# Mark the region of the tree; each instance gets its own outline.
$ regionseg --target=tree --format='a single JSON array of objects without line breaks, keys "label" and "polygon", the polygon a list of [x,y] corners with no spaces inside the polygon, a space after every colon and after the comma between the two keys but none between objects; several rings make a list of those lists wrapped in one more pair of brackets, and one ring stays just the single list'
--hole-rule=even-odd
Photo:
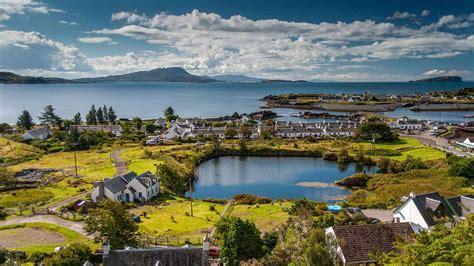
[{"label": "tree", "polygon": [[8,130],[12,128],[8,123],[1,123],[0,126],[0,134],[6,133]]},{"label": "tree", "polygon": [[188,190],[188,180],[186,180],[177,173],[177,171],[172,168],[171,168],[168,164],[164,163],[157,166],[157,175],[160,176],[160,185],[163,185],[166,189],[170,191],[178,194],[182,194],[186,191]]},{"label": "tree", "polygon": [[109,106],[108,113],[107,111],[108,115],[108,122],[111,124],[115,124],[117,117],[114,110],[112,106]]},{"label": "tree", "polygon": [[97,125],[97,118],[96,114],[97,112],[95,106],[96,105],[92,105],[87,115],[86,116],[86,123],[89,125]]},{"label": "tree", "polygon": [[158,128],[155,124],[151,123],[147,123],[146,125],[145,123],[145,131],[149,134],[153,134]]},{"label": "tree", "polygon": [[233,128],[227,128],[224,130],[224,134],[225,138],[231,139],[235,138],[236,135],[237,137],[238,132]]},{"label": "tree", "polygon": [[433,265],[436,263],[444,263],[447,265],[474,265],[474,215],[468,215],[465,220],[456,226],[450,228],[440,225],[430,232],[424,231],[414,235],[414,241],[409,242],[405,242],[401,240],[397,241],[396,246],[396,251],[383,255],[379,259],[380,264],[403,265]]},{"label": "tree", "polygon": [[18,117],[17,122],[17,126],[23,130],[27,130],[31,129],[34,125],[31,114],[27,110],[23,110],[22,114]]},{"label": "tree", "polygon": [[164,110],[164,115],[167,121],[172,121],[176,119],[177,118],[177,114],[176,116],[174,109],[170,106]]},{"label": "tree", "polygon": [[100,126],[101,125],[105,124],[105,120],[106,121],[104,117],[104,114],[101,107],[100,106],[97,110],[96,114],[97,122]]},{"label": "tree", "polygon": [[104,105],[102,109],[104,118],[104,124],[108,124],[109,117],[108,116],[108,110],[106,105]]},{"label": "tree", "polygon": [[226,216],[219,220],[219,221],[216,225],[216,233],[215,237],[221,248],[221,253],[220,255],[224,261],[230,265],[239,265],[239,261],[244,261],[255,258],[260,258],[265,254],[263,249],[264,243],[260,237],[260,233],[255,224],[249,221],[245,221],[240,218],[232,216]]},{"label": "tree", "polygon": [[454,176],[461,176],[469,178],[474,178],[474,158],[459,158],[454,162],[450,164],[449,173],[449,175]]},{"label": "tree", "polygon": [[75,114],[73,119],[72,122],[73,120],[73,125],[80,125],[82,122],[81,114],[79,112]]},{"label": "tree", "polygon": [[50,257],[45,259],[44,261],[46,265],[75,265],[79,266],[83,264],[87,259],[88,261],[92,252],[88,245],[78,243],[74,243],[69,246],[55,253]]},{"label": "tree", "polygon": [[143,123],[142,119],[138,117],[134,117],[132,120],[133,127],[137,130],[140,130],[143,124]]},{"label": "tree", "polygon": [[40,120],[40,124],[45,125],[56,125],[60,127],[62,123],[62,119],[57,115],[56,116],[55,109],[52,105],[48,105],[43,108],[43,112],[41,114],[38,118]]},{"label": "tree", "polygon": [[127,246],[136,246],[138,243],[138,238],[139,234],[138,230],[138,226],[133,219],[133,215],[126,210],[121,203],[110,200],[104,200],[99,203],[99,208],[91,210],[85,220],[85,225],[84,229],[91,234],[96,234],[95,242],[100,242],[103,237],[107,236],[110,242],[111,249],[121,249]]},{"label": "tree", "polygon": [[396,137],[389,126],[386,124],[382,122],[365,122],[360,125],[359,129],[361,137],[368,140],[372,140],[374,138],[379,140],[386,141],[394,140]]},{"label": "tree", "polygon": [[246,126],[241,126],[239,130],[240,136],[243,138],[250,138],[252,134],[251,130]]}]

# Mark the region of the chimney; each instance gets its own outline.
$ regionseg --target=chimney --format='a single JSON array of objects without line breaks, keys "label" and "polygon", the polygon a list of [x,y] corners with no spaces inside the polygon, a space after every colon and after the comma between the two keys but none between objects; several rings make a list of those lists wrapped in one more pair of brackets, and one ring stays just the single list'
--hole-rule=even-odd
[{"label": "chimney", "polygon": [[411,199],[412,198],[415,198],[416,196],[415,192],[412,191],[410,194]]},{"label": "chimney", "polygon": [[102,247],[103,251],[103,255],[108,255],[110,250],[110,241],[109,241],[107,236],[104,236],[103,239]]}]

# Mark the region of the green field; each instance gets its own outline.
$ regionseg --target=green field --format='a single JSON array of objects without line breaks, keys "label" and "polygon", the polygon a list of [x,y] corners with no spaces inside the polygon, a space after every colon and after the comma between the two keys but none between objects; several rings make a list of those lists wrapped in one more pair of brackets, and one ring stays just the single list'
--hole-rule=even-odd
[{"label": "green field", "polygon": [[233,206],[232,210],[231,215],[241,218],[245,220],[249,220],[255,223],[257,227],[261,232],[265,232],[270,231],[279,225],[285,224],[289,216],[289,215],[285,210],[286,208],[290,208],[292,204],[291,202],[276,202],[268,204],[244,205],[237,205]]},{"label": "green field", "polygon": [[46,223],[28,223],[24,224],[19,224],[4,226],[0,227],[0,247],[5,247],[11,250],[20,250],[28,252],[26,253],[39,252],[54,252],[55,247],[69,245],[73,243],[80,243],[89,245],[92,248],[97,248],[97,245],[87,238],[74,231],[67,228]]},{"label": "green field", "polygon": [[[162,237],[170,236],[172,241],[179,238],[181,242],[188,239],[195,244],[204,237],[206,232],[212,229],[224,207],[224,205],[205,202],[198,200],[193,200],[193,216],[190,216],[190,204],[189,200],[180,197],[170,196],[167,194],[161,194],[159,201],[159,205],[149,206],[144,206],[130,211],[136,215],[140,215],[141,221],[139,225],[140,231],[148,235]],[[147,218],[143,217],[143,212],[147,212]],[[213,211],[210,210],[212,205],[216,209]]]}]

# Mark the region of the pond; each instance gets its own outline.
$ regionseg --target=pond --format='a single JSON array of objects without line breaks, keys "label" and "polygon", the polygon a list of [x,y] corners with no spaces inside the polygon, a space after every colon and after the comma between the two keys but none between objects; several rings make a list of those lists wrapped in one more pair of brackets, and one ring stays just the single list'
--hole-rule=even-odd
[{"label": "pond", "polygon": [[273,199],[295,199],[306,198],[318,201],[333,201],[347,195],[351,192],[334,186],[335,181],[358,172],[366,171],[370,173],[377,171],[376,167],[361,166],[354,163],[342,164],[317,158],[293,157],[259,157],[225,156],[206,161],[197,168],[198,177],[193,194],[193,198],[231,198],[236,194],[246,193],[269,197]]}]

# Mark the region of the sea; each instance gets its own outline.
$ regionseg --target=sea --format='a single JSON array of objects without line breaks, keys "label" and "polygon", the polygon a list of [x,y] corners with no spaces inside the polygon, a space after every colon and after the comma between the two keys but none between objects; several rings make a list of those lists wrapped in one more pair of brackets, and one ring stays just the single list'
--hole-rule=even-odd
[{"label": "sea", "polygon": [[[432,91],[453,91],[466,87],[474,87],[474,82],[448,83],[369,82],[320,83],[302,82],[274,83],[230,83],[96,83],[74,84],[36,84],[32,85],[16,84],[0,84],[0,123],[15,123],[22,110],[28,110],[36,120],[44,106],[53,105],[59,115],[64,118],[72,118],[78,111],[84,117],[93,103],[96,107],[105,105],[113,106],[119,118],[132,118],[136,116],[147,119],[162,117],[164,108],[172,106],[180,117],[216,117],[235,113],[246,113],[259,111],[264,104],[260,99],[265,96],[286,93],[360,93],[367,92],[377,94],[395,94],[424,93]],[[396,117],[405,115],[413,118],[455,123],[467,122],[474,119],[464,118],[464,114],[474,114],[474,112],[412,112],[407,109],[399,109],[394,112],[386,113],[386,115]],[[275,109],[282,120],[299,110],[287,109]]]}]

